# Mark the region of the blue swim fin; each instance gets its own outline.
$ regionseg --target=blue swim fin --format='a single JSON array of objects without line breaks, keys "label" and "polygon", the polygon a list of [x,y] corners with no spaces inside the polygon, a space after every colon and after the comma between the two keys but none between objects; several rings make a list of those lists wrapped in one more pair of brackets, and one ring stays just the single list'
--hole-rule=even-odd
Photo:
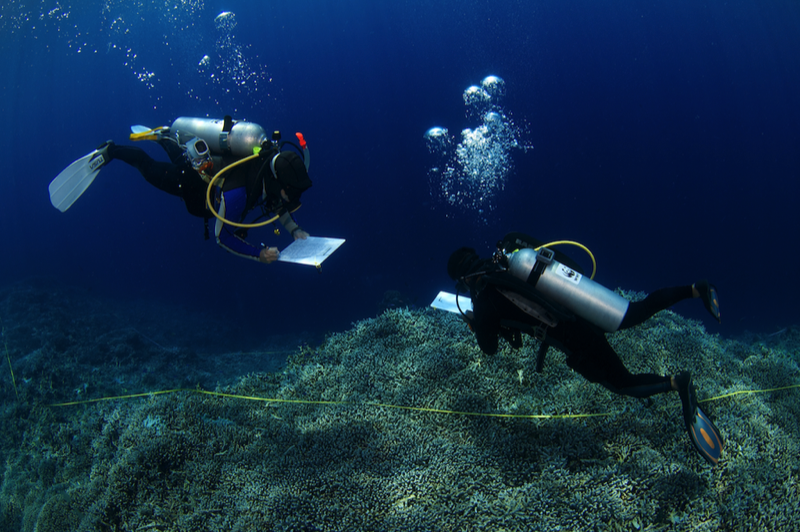
[{"label": "blue swim fin", "polygon": [[719,299],[716,287],[708,282],[707,280],[702,280],[694,284],[695,288],[699,293],[705,307],[712,316],[721,324],[721,321],[719,303]]},{"label": "blue swim fin", "polygon": [[719,431],[702,410],[697,406],[695,418],[693,423],[687,426],[689,434],[695,447],[700,455],[708,461],[712,465],[716,465],[719,461],[724,444]]},{"label": "blue swim fin", "polygon": [[718,429],[703,411],[699,407],[697,403],[696,392],[689,372],[680,372],[675,378],[682,403],[684,421],[692,442],[699,454],[712,465],[718,465],[724,443]]}]

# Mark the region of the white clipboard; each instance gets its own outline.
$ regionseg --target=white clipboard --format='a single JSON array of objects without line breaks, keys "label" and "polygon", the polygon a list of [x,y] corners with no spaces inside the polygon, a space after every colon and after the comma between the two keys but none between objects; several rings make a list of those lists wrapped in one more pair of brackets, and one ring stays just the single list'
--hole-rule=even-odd
[{"label": "white clipboard", "polygon": [[316,266],[317,267],[344,243],[344,239],[317,237],[310,236],[305,239],[299,239],[295,241],[282,251],[280,253],[278,261]]},{"label": "white clipboard", "polygon": [[[441,291],[439,293],[431,304],[431,307],[441,310],[456,313],[471,311],[473,310],[471,299],[469,297],[461,295],[458,296],[458,306],[456,303],[456,295],[448,292]],[[458,309],[460,305],[461,311]]]}]

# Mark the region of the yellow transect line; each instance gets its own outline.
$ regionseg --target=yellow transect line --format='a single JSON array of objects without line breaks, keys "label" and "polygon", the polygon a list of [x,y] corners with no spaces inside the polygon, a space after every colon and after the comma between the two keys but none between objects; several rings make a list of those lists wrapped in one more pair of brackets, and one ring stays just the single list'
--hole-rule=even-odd
[{"label": "yellow transect line", "polygon": [[[226,398],[272,403],[341,406],[366,406],[429,413],[451,415],[522,419],[574,419],[611,416],[617,414],[612,412],[588,414],[521,414],[472,412],[388,404],[373,402],[357,403],[345,401],[334,401],[269,398],[209,391],[198,388],[194,389],[179,388],[175,389],[116,396],[51,404],[50,407],[60,407],[94,403],[117,400],[156,396],[181,392],[187,392]],[[739,395],[774,392],[796,388],[800,388],[800,383],[783,387],[760,390],[743,390],[700,400],[700,403],[715,401]]]}]

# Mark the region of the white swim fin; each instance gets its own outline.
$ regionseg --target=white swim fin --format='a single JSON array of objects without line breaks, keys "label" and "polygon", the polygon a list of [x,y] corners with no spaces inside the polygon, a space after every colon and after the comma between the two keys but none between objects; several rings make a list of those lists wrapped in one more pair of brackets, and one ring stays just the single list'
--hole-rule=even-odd
[{"label": "white swim fin", "polygon": [[110,161],[107,151],[108,142],[97,149],[75,161],[62,171],[49,185],[49,191],[51,202],[60,212],[65,212],[88,188],[92,183],[102,167]]}]

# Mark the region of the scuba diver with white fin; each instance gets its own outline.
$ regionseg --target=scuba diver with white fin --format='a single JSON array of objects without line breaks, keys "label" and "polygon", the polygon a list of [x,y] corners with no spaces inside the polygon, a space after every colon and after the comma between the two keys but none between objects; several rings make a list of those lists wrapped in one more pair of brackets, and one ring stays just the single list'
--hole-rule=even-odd
[{"label": "scuba diver with white fin", "polygon": [[[237,121],[228,116],[221,120],[206,118],[179,117],[171,125],[152,129],[142,126],[133,126],[130,140],[154,140],[167,152],[171,162],[156,161],[140,148],[115,144],[109,140],[92,152],[71,164],[52,181],[49,188],[52,204],[64,213],[89,186],[101,169],[116,158],[137,169],[150,184],[163,191],[183,199],[189,213],[205,220],[205,238],[209,239],[208,220],[216,217],[215,236],[218,244],[233,254],[268,264],[279,258],[278,248],[253,245],[246,240],[248,229],[280,222],[295,240],[308,238],[308,234],[293,220],[292,213],[299,208],[302,193],[313,185],[307,173],[311,157],[302,133],[296,133],[299,145],[282,140],[278,130],[269,138],[261,126],[251,122]],[[248,213],[257,207],[262,211],[255,221],[244,223]]]},{"label": "scuba diver with white fin", "polygon": [[691,285],[658,289],[641,301],[631,302],[595,282],[570,257],[548,246],[567,243],[577,245],[591,254],[588,249],[574,242],[556,242],[545,244],[522,233],[509,233],[499,242],[493,258],[481,259],[473,248],[460,248],[451,255],[447,267],[448,275],[457,282],[457,293],[469,291],[473,311],[461,312],[473,332],[482,351],[490,356],[498,350],[498,336],[502,337],[514,348],[521,348],[523,331],[541,341],[536,370],[541,373],[547,350],[552,346],[566,353],[566,364],[591,382],[597,383],[615,393],[644,399],[657,394],[677,391],[681,399],[684,423],[698,453],[713,466],[720,460],[723,441],[718,429],[698,405],[696,390],[689,372],[683,371],[673,376],[652,374],[631,374],[607,340],[604,334],[637,326],[655,314],[685,299],[700,298],[715,320],[720,321],[719,303],[716,288],[704,280]]}]

